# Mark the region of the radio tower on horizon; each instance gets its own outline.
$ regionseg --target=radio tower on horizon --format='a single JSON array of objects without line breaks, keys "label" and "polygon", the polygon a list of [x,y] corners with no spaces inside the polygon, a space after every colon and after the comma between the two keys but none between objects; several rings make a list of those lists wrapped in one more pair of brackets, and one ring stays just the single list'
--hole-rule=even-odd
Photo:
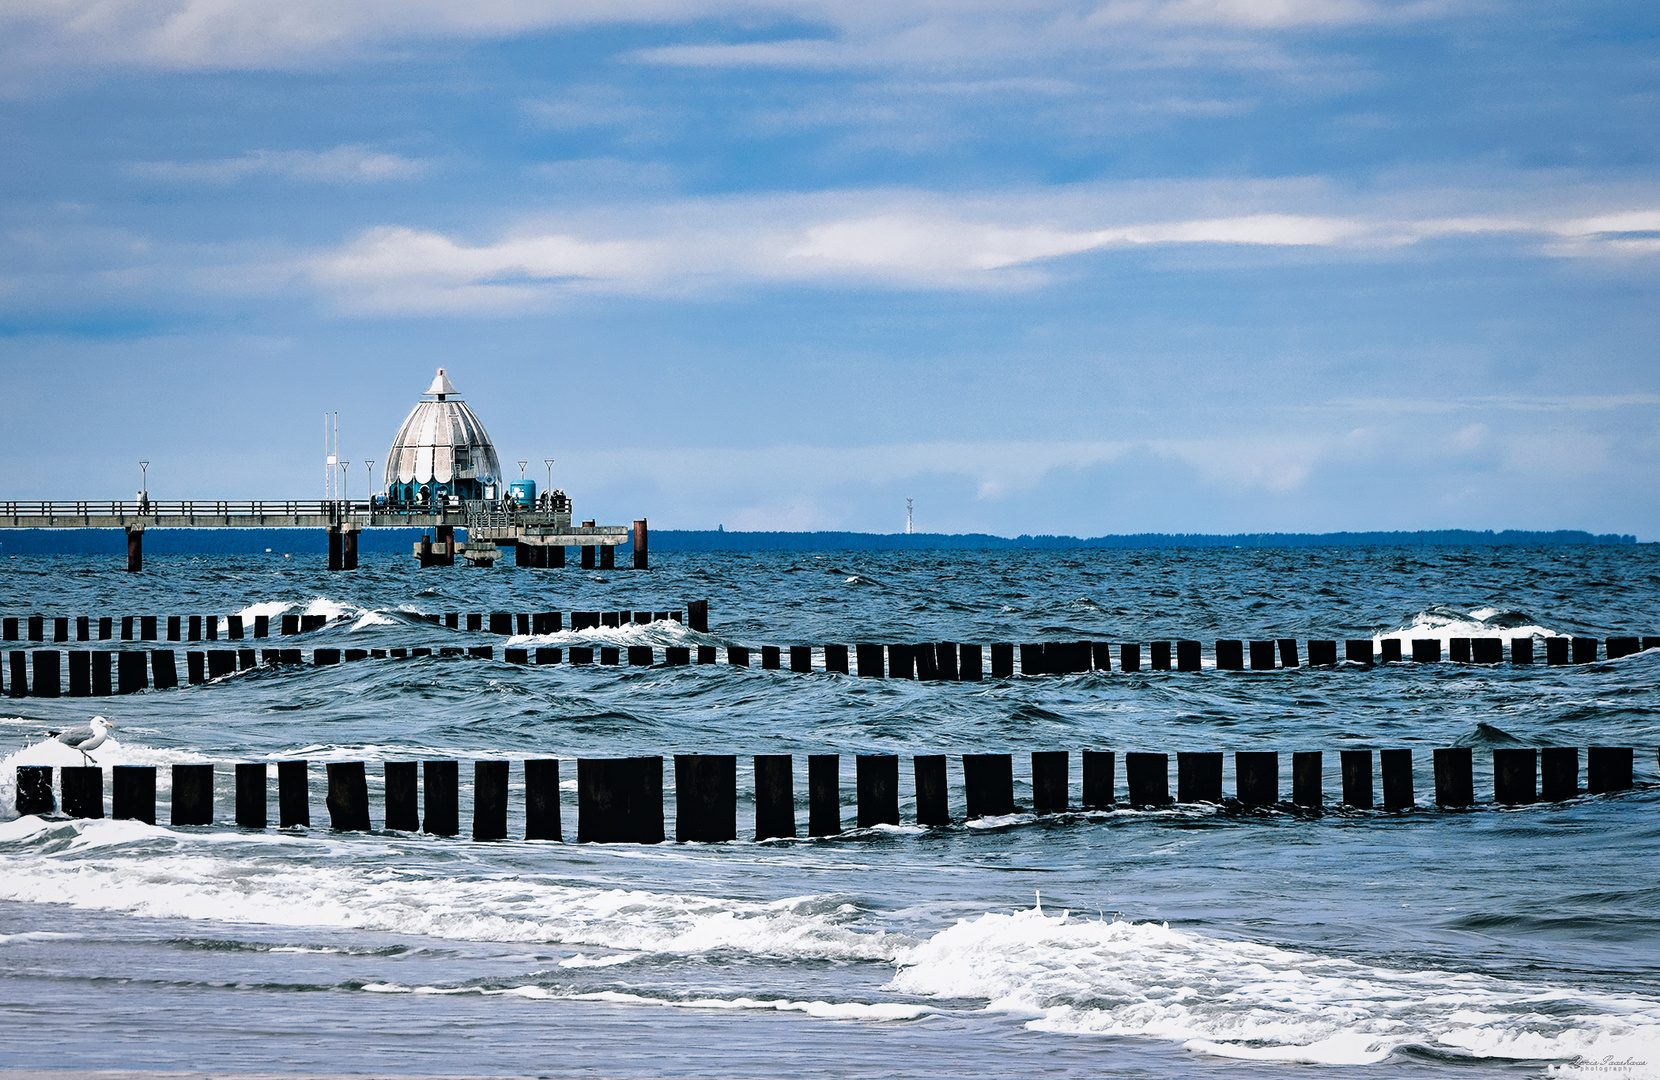
[{"label": "radio tower on horizon", "polygon": [[914,534],[913,508],[913,499],[908,497],[906,500],[907,506],[906,534]]}]

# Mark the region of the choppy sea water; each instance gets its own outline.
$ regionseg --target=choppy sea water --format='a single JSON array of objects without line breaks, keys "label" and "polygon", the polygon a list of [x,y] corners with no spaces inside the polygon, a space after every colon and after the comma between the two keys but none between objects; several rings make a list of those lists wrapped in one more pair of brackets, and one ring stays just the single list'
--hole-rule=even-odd
[{"label": "choppy sea water", "polygon": [[[18,1068],[652,1076],[1660,1076],[1660,650],[1574,669],[1411,665],[1266,672],[1099,673],[947,685],[731,668],[528,667],[443,657],[242,673],[211,684],[118,698],[0,701],[0,1062]],[[790,644],[870,641],[1421,637],[1660,633],[1660,549],[1632,548],[665,554],[648,573],[414,567],[410,559],[375,555],[355,574],[322,573],[315,557],[153,557],[139,576],[102,557],[21,557],[0,562],[0,610],[9,615],[347,613],[295,644],[380,648],[505,642],[417,622],[407,613],[674,608],[709,599],[710,635],[664,624],[533,639],[526,644]],[[629,847],[330,833],[314,768],[312,830],[250,831],[14,817],[10,766],[51,756],[39,732],[85,722],[96,711],[118,725],[100,763],[219,762],[217,820],[231,820],[231,761],[559,757],[569,790],[576,757],[716,751],[740,754],[739,834],[752,822],[747,755],[792,752],[804,832],[806,753],[842,753],[845,820],[853,821],[853,754],[900,753],[902,817],[912,821],[911,754],[1012,751],[1019,798],[1029,802],[1029,750],[1072,749],[1073,805],[1078,803],[1080,750],[1280,750],[1287,793],[1291,750],[1326,750],[1326,799],[1338,799],[1337,749],[1414,747],[1419,808],[1406,813],[1185,808],[1006,817],[940,829],[884,828],[819,840]],[[1635,790],[1504,810],[1491,805],[1490,748],[1511,744],[1637,746]],[[1473,745],[1479,808],[1435,810],[1429,749]],[[951,761],[953,815],[963,814],[960,762]],[[575,837],[575,790],[565,791],[565,834]],[[673,833],[673,764],[664,771],[669,835]],[[370,765],[374,822],[381,823],[377,766]]]}]

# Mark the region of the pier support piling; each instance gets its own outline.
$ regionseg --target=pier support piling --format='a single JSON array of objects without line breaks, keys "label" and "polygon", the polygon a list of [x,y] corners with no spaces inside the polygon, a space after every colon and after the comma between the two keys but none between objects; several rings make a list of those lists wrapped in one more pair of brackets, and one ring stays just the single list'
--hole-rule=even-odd
[{"label": "pier support piling", "polygon": [[212,764],[173,764],[172,772],[171,825],[211,825],[213,818],[213,802],[214,772]]},{"label": "pier support piling", "polygon": [[235,767],[235,820],[238,827],[264,830],[268,826],[267,792],[268,770],[264,762],[238,763]]},{"label": "pier support piling", "polygon": [[112,768],[111,818],[119,820],[137,820],[152,825],[156,824],[157,782],[156,766],[137,766],[117,765]]},{"label": "pier support piling", "polygon": [[1412,767],[1412,751],[1408,749],[1388,749],[1379,751],[1383,796],[1383,809],[1389,810],[1412,809],[1415,805],[1415,798]]},{"label": "pier support piling", "polygon": [[797,835],[793,786],[793,759],[791,755],[755,755],[754,762],[756,841],[778,838],[793,838]]},{"label": "pier support piling", "polygon": [[1114,751],[1094,751],[1084,750],[1082,754],[1082,805],[1085,810],[1111,808],[1115,803],[1115,770],[1116,763]]},{"label": "pier support piling", "polygon": [[453,760],[431,760],[422,763],[423,811],[422,831],[436,836],[454,836],[459,834],[459,764]]},{"label": "pier support piling", "polygon": [[308,764],[305,760],[278,762],[278,784],[279,828],[310,827]]},{"label": "pier support piling", "polygon": [[1170,804],[1168,777],[1168,755],[1163,753],[1131,752],[1125,754],[1125,772],[1131,807],[1161,806]]},{"label": "pier support piling", "polygon": [[898,757],[894,755],[857,755],[856,762],[857,808],[859,828],[867,828],[882,824],[898,825]]},{"label": "pier support piling", "polygon": [[1340,763],[1342,787],[1342,803],[1358,809],[1372,809],[1375,804],[1373,777],[1372,750],[1341,750]]},{"label": "pier support piling", "polygon": [[1537,801],[1538,751],[1534,748],[1497,748],[1493,752],[1494,801],[1503,804],[1528,804]]},{"label": "pier support piling", "polygon": [[950,825],[947,779],[947,759],[945,755],[918,755],[913,758],[913,767],[916,797],[916,818],[918,825],[932,827]]},{"label": "pier support piling", "polygon": [[1575,797],[1579,794],[1578,747],[1547,747],[1540,750],[1540,798],[1546,801],[1559,801]]},{"label": "pier support piling", "polygon": [[1008,754],[983,753],[962,755],[967,819],[1009,815],[1015,812],[1012,771],[1012,757]]},{"label": "pier support piling", "polygon": [[384,790],[384,827],[389,830],[413,833],[419,831],[418,780],[418,763],[414,761],[388,761],[383,764]]},{"label": "pier support piling", "polygon": [[1293,775],[1293,791],[1292,800],[1295,805],[1316,809],[1323,807],[1323,754],[1319,751],[1298,751],[1293,753],[1292,767]]},{"label": "pier support piling", "polygon": [[1437,806],[1444,808],[1464,808],[1474,804],[1473,770],[1473,756],[1471,747],[1435,748],[1433,755],[1436,798]]},{"label": "pier support piling", "polygon": [[734,755],[675,755],[676,807],[676,842],[724,842],[736,839],[736,759]]},{"label": "pier support piling", "polygon": [[19,766],[16,771],[15,809],[19,815],[34,815],[50,813],[56,809],[51,766]]},{"label": "pier support piling", "polygon": [[359,762],[331,762],[326,765],[327,789],[326,802],[330,817],[331,828],[337,831],[367,831],[371,828],[369,814],[365,763]]},{"label": "pier support piling", "polygon": [[486,760],[474,762],[474,805],[472,839],[476,841],[507,839],[507,815],[509,772],[509,763],[505,760]]},{"label": "pier support piling", "polygon": [[104,817],[103,792],[103,771],[100,766],[70,766],[59,769],[63,812],[72,818],[85,819],[100,819]]},{"label": "pier support piling", "polygon": [[138,572],[142,570],[143,559],[142,554],[143,526],[125,526],[127,545],[127,572]]},{"label": "pier support piling", "polygon": [[839,784],[839,754],[816,754],[808,757],[809,813],[809,836],[835,835],[842,832]]},{"label": "pier support piling", "polygon": [[562,841],[563,837],[560,798],[559,763],[557,759],[530,759],[524,762],[526,793],[525,822],[525,839]]},{"label": "pier support piling", "polygon": [[662,757],[639,757],[622,759],[578,759],[578,843],[661,843],[664,838],[664,821],[662,797]]},{"label": "pier support piling", "polygon": [[1279,754],[1273,751],[1261,751],[1247,752],[1235,752],[1236,794],[1241,803],[1247,806],[1273,806],[1279,803]]}]

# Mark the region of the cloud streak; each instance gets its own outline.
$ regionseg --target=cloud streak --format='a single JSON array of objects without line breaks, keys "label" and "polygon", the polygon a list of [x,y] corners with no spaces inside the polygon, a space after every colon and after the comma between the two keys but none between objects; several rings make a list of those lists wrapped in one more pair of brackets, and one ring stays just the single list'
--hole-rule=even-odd
[{"label": "cloud streak", "polygon": [[375,151],[360,145],[343,145],[324,151],[289,150],[285,151],[255,150],[237,157],[197,161],[154,161],[129,163],[125,169],[131,176],[164,181],[226,184],[261,175],[276,176],[297,180],[332,183],[370,183],[414,178],[428,171],[428,162]]},{"label": "cloud streak", "polygon": [[1592,215],[1572,210],[1511,216],[1402,218],[1361,208],[1342,213],[1260,212],[1070,227],[1059,219],[1088,215],[1088,208],[1023,205],[916,195],[840,193],[834,194],[665,204],[583,221],[527,223],[493,238],[470,240],[415,226],[378,226],[302,261],[299,273],[348,308],[381,311],[530,311],[575,292],[677,293],[733,283],[806,283],[956,290],[1034,288],[1067,271],[1069,258],[1112,251],[1178,249],[1316,252],[1327,258],[1369,258],[1430,244],[1500,239],[1547,257],[1626,260],[1660,255],[1660,209]]}]

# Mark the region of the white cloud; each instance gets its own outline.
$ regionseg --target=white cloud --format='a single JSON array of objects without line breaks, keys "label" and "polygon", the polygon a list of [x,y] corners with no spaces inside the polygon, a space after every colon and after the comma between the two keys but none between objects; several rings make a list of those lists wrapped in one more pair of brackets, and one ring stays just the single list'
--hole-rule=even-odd
[{"label": "white cloud", "polygon": [[255,175],[273,175],[308,181],[357,183],[405,179],[419,175],[428,168],[427,162],[374,151],[360,145],[344,145],[325,151],[282,151],[254,150],[239,157],[198,161],[158,161],[129,163],[127,170],[133,175],[161,180],[214,183],[230,183]]},{"label": "white cloud", "polygon": [[[1549,255],[1577,257],[1642,254],[1632,237],[1656,212],[1635,211],[1589,216],[1579,213],[1399,220],[1389,208],[1351,203],[1334,214],[1343,199],[1295,183],[1275,188],[1250,185],[1230,194],[1197,190],[1164,200],[1165,213],[1229,205],[1268,204],[1266,212],[1155,218],[1161,207],[1136,195],[1097,187],[997,198],[948,197],[906,192],[850,192],[659,203],[523,223],[495,236],[471,241],[412,226],[379,226],[305,260],[304,275],[349,307],[411,311],[507,311],[544,306],[573,291],[675,292],[747,282],[870,283],[901,288],[997,289],[1038,287],[1072,255],[1128,248],[1296,249],[1325,252],[1328,258],[1366,257],[1431,241],[1452,244],[1471,237],[1498,236]],[[1316,212],[1286,212],[1280,208],[1302,201]],[[1152,219],[1125,223],[1132,213]]]},{"label": "white cloud", "polygon": [[818,24],[832,36],[821,39],[676,46],[637,53],[640,59],[671,64],[801,66],[957,61],[1118,48],[1127,26],[1190,32],[1198,26],[1247,31],[1438,17],[1441,4],[1390,4],[1360,0],[1113,0],[1088,13],[1066,0],[1035,0],[1015,5],[982,0],[587,0],[583,3],[549,3],[538,0],[361,0],[12,0],[0,9],[0,34],[14,59],[54,65],[129,64],[177,69],[267,68],[327,62],[400,42],[440,38],[501,38],[558,28],[600,25],[688,25],[727,22],[742,25],[751,36],[756,26]]}]

